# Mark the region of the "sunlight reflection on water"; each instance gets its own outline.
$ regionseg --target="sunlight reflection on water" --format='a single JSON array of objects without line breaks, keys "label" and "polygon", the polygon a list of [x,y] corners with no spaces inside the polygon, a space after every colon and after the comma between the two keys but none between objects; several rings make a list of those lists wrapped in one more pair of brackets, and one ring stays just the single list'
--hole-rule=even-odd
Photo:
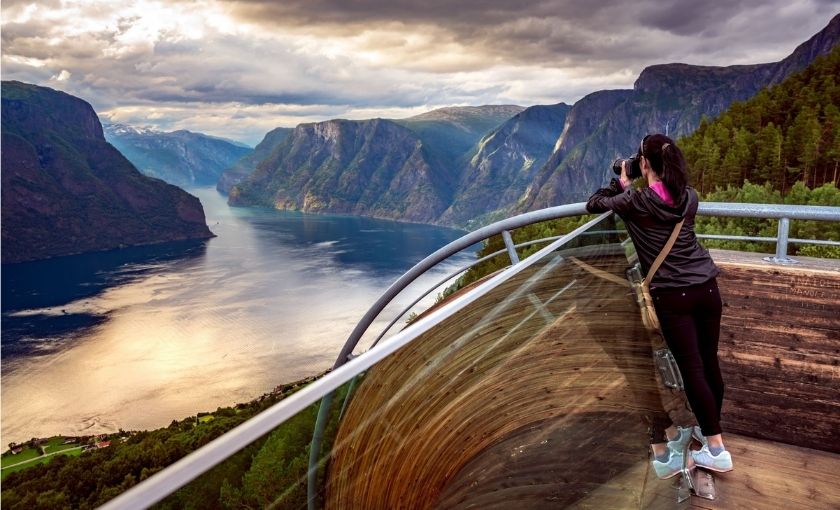
[{"label": "sunlight reflection on water", "polygon": [[[96,257],[84,256],[4,268],[3,291],[2,431],[6,442],[56,434],[79,434],[160,427],[175,419],[252,399],[277,385],[320,372],[332,365],[341,345],[366,310],[397,277],[425,256],[464,233],[447,229],[341,216],[319,216],[227,207],[222,196],[211,189],[191,190],[202,199],[211,230],[219,236],[185,254],[130,257],[103,268]],[[415,282],[407,296],[386,310],[373,330],[378,331],[416,295],[448,272],[474,258],[465,253]]]}]

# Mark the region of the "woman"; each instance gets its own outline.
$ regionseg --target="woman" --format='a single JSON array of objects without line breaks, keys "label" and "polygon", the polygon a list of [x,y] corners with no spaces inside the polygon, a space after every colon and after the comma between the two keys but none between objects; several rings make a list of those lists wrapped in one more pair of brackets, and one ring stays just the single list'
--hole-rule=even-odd
[{"label": "woman", "polygon": [[722,305],[716,281],[719,271],[706,250],[697,241],[694,231],[694,221],[698,205],[697,192],[689,186],[684,156],[671,138],[661,134],[647,135],[641,142],[638,156],[642,173],[649,186],[638,190],[632,188],[624,163],[619,180],[612,179],[609,187],[596,191],[587,202],[587,211],[597,213],[612,210],[622,218],[633,241],[642,267],[642,274],[646,274],[680,220],[686,218],[674,245],[652,278],[650,290],[665,339],[678,364],[684,383],[686,395],[700,427],[684,428],[668,427],[663,438],[661,432],[652,438],[653,465],[660,478],[667,478],[680,472],[684,447],[693,435],[703,443],[702,448],[691,453],[694,464],[708,469],[723,472],[732,470],[731,454],[724,447],[720,422],[724,388],[717,355]]}]

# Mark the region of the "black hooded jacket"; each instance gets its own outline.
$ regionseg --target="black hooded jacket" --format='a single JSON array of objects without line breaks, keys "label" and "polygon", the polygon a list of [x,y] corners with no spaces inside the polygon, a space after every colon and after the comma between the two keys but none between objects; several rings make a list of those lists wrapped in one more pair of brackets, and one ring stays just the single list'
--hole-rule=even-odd
[{"label": "black hooded jacket", "polygon": [[624,220],[629,234],[635,246],[644,275],[667,242],[676,224],[685,216],[685,221],[673,247],[652,279],[651,288],[674,288],[702,284],[719,274],[719,270],[712,260],[707,250],[698,243],[694,230],[695,218],[699,202],[696,190],[689,187],[675,206],[669,206],[649,186],[639,190],[630,187],[622,192],[618,179],[613,178],[609,186],[598,190],[589,198],[586,208],[591,213],[599,213],[611,210]]}]

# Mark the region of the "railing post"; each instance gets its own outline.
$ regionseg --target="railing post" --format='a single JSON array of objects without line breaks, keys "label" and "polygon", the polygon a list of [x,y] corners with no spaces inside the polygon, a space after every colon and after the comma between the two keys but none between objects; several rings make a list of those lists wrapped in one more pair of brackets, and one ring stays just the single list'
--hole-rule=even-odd
[{"label": "railing post", "polygon": [[774,257],[764,257],[764,260],[779,264],[794,264],[799,262],[787,256],[790,220],[786,217],[779,218],[776,248],[776,253]]},{"label": "railing post", "polygon": [[330,392],[322,398],[315,424],[311,443],[307,476],[307,510],[316,510],[316,501],[318,494],[317,489],[317,485],[319,465],[319,460],[324,431],[329,420],[329,414],[334,392]]},{"label": "railing post", "polygon": [[501,233],[509,255],[512,264],[516,265],[520,261],[514,244],[510,232],[507,230],[503,230]]}]

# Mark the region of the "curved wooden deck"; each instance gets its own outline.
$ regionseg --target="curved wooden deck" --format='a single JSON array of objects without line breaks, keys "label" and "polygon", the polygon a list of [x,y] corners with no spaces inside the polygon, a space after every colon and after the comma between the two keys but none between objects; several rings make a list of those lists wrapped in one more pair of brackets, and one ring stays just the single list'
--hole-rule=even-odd
[{"label": "curved wooden deck", "polygon": [[[714,502],[695,498],[678,507],[672,482],[655,479],[648,467],[648,424],[680,401],[657,385],[651,358],[651,341],[642,325],[629,287],[565,260],[555,259],[524,272],[373,368],[360,385],[342,421],[327,472],[326,508],[361,508],[683,508],[687,505],[703,508],[826,508],[840,500],[840,455],[731,435],[729,441],[737,471],[717,477],[720,497]],[[622,275],[627,261],[622,255],[583,259],[589,264],[612,275]],[[742,414],[729,402],[724,410],[743,428]],[[740,390],[737,382],[728,386],[734,395],[747,395],[751,389]],[[724,294],[736,295],[734,282],[728,288],[722,283]],[[742,321],[738,313],[729,313],[724,321]],[[839,415],[829,404],[828,424]],[[729,362],[730,372],[743,366]],[[729,311],[740,309],[731,301]],[[722,345],[722,360],[729,351]],[[838,377],[828,387],[837,388]]]}]

